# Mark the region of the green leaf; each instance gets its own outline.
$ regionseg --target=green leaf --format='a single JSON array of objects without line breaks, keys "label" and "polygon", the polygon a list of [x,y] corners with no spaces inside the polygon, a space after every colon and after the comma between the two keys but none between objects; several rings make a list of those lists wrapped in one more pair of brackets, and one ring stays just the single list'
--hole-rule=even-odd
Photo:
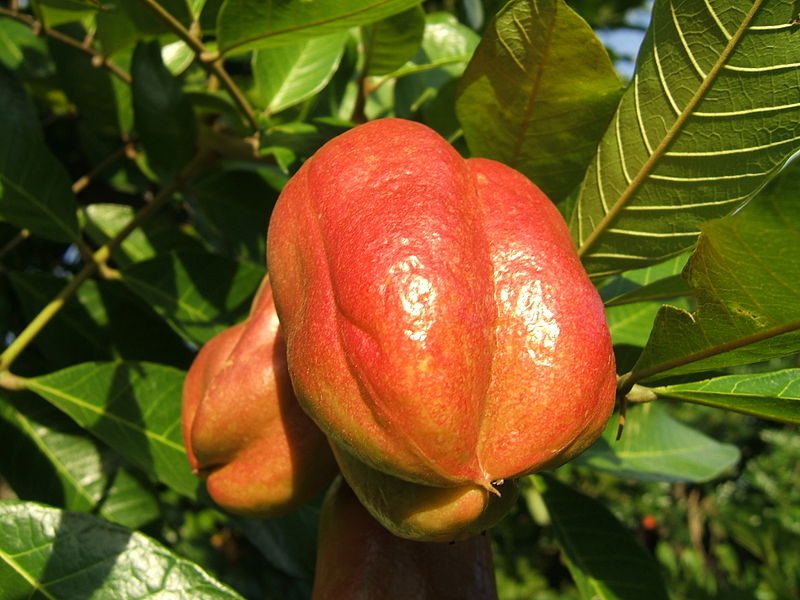
[{"label": "green leaf", "polygon": [[600,289],[602,297],[611,299],[606,301],[606,316],[614,344],[626,344],[644,348],[649,338],[649,333],[664,300],[670,299],[673,306],[687,310],[692,306],[689,298],[694,292],[679,274],[686,263],[689,255],[682,255],[668,261],[646,268],[628,272],[614,278]]},{"label": "green leaf", "polygon": [[307,39],[367,24],[391,16],[419,3],[419,0],[317,0],[313,2],[278,0],[227,0],[220,10],[217,23],[217,33],[220,52],[225,53],[244,51],[281,45],[290,42]]},{"label": "green leaf", "polygon": [[[151,10],[140,0],[117,0],[104,4],[104,10],[97,14],[96,20],[97,26],[97,36],[104,53],[109,55],[123,48],[127,47],[148,36],[159,35],[170,34],[170,41],[175,39],[169,27]],[[182,24],[188,28],[193,20],[185,0],[159,0],[158,4]]]},{"label": "green leaf", "polygon": [[253,75],[260,98],[260,106],[264,107],[267,114],[275,113],[301,102],[315,94],[325,87],[337,69],[343,53],[347,34],[346,30],[312,39],[296,41],[281,46],[267,48],[253,52]]},{"label": "green leaf", "polygon": [[[128,235],[119,246],[112,251],[112,257],[120,266],[126,266],[152,258],[159,254],[180,250],[187,251],[202,251],[204,248],[200,241],[179,229],[169,219],[159,218],[148,221]],[[95,243],[102,245],[108,242],[128,225],[135,215],[133,208],[127,205],[104,203],[86,205],[81,213],[84,220],[82,226]]]},{"label": "green leaf", "polygon": [[133,265],[122,270],[122,282],[164,317],[175,330],[186,339],[199,346],[227,327],[244,318],[249,311],[251,299],[265,274],[265,269],[252,263],[238,262],[216,254],[181,252],[164,255]]},{"label": "green leaf", "polygon": [[[94,67],[84,52],[53,39],[47,41],[57,70],[58,81],[72,103],[77,107],[80,117],[81,126],[96,134],[119,139],[116,145],[121,146],[121,119],[118,106],[120,102],[130,103],[130,97],[117,99],[117,92],[112,81],[112,76],[108,70]],[[63,33],[75,39],[83,39],[86,33],[82,27],[74,23],[58,29]]]},{"label": "green leaf", "polygon": [[52,67],[47,51],[46,41],[34,33],[28,25],[6,18],[0,18],[0,61],[10,70],[17,72],[20,79],[45,78],[52,74]]},{"label": "green leaf", "polygon": [[634,381],[672,374],[690,373],[761,361],[800,352],[800,263],[797,259],[797,249],[800,245],[800,205],[797,201],[800,185],[796,176],[800,169],[792,167],[737,215],[706,224],[696,250],[685,269],[684,276],[695,291],[698,311],[692,313],[666,306],[661,309],[646,347],[634,369]]},{"label": "green leaf", "polygon": [[3,500],[0,504],[0,586],[6,598],[40,598],[64,600],[84,600],[88,598],[191,598],[241,600],[241,596],[212,578],[197,565],[173,553],[150,538],[92,516],[55,509],[32,503]]},{"label": "green leaf", "polygon": [[365,71],[368,76],[385,75],[402,66],[416,55],[422,41],[425,27],[425,14],[421,6],[415,6],[407,10],[376,22],[364,29],[365,58],[366,64]]},{"label": "green leaf", "polygon": [[504,7],[487,30],[463,76],[457,97],[456,110],[472,155],[498,160],[515,168],[533,180],[553,201],[560,201],[578,185],[619,100],[622,91],[621,84],[606,50],[586,22],[562,0],[515,0]]},{"label": "green leaf", "polygon": [[606,306],[614,306],[638,302],[656,300],[662,300],[694,294],[690,287],[680,276],[690,256],[688,253],[661,263],[641,269],[630,271],[613,278],[599,290]]},{"label": "green leaf", "polygon": [[456,80],[462,74],[480,39],[476,33],[456,20],[452,14],[438,12],[427,15],[421,48],[411,62],[379,79],[376,86],[395,77],[394,106],[396,117],[415,119],[421,119],[443,135],[450,138],[459,128],[454,112],[454,97]]},{"label": "green leaf", "polygon": [[272,566],[293,578],[299,580],[312,580],[316,555],[316,543],[322,495],[287,515],[270,519],[246,519],[239,517],[233,518],[249,540]]},{"label": "green leaf", "polygon": [[144,471],[184,495],[194,497],[198,486],[198,480],[191,472],[183,444],[181,430],[181,393],[185,372],[166,366],[141,362],[120,362],[116,363],[85,363],[43,376],[26,380],[27,387],[73,418],[76,422]]},{"label": "green leaf", "polygon": [[180,170],[195,155],[197,134],[195,120],[191,104],[184,95],[180,83],[171,75],[162,62],[160,45],[156,42],[140,42],[134,52],[132,66],[132,85],[135,126],[147,155],[148,165],[162,176],[169,176]]},{"label": "green leaf", "polygon": [[800,63],[800,47],[789,20],[794,13],[791,1],[736,0],[729,2],[676,3],[656,0],[651,23],[639,54],[636,73],[585,177],[569,224],[586,269],[594,278],[651,264],[686,250],[697,240],[702,222],[731,213],[754,195],[800,145],[800,105],[797,101],[796,65]]},{"label": "green leaf", "polygon": [[800,424],[800,369],[786,369],[773,372],[725,376],[697,382],[656,387],[651,390],[660,397],[720,408],[758,417],[787,423]]},{"label": "green leaf", "polygon": [[[219,251],[239,260],[246,260],[262,266],[266,255],[266,237],[268,222],[266,216],[270,214],[278,195],[275,185],[276,174],[273,168],[220,170],[195,182],[193,186],[197,210],[193,216],[196,227],[206,241]],[[281,175],[277,185],[284,183]],[[237,190],[236,195],[231,195],[230,190]]]},{"label": "green leaf", "polygon": [[[183,368],[191,362],[192,354],[183,341],[151,308],[130,293],[120,282],[87,280],[77,291],[75,297],[69,300],[35,339],[33,343],[49,361],[50,371],[80,362],[115,359],[156,361]],[[23,314],[29,322],[56,296],[67,283],[65,279],[41,273],[11,272],[9,278],[22,307]]]},{"label": "green leaf", "polygon": [[739,461],[739,450],[734,446],[718,442],[672,418],[666,407],[656,403],[649,403],[629,409],[621,439],[616,442],[617,420],[612,418],[600,439],[582,455],[575,462],[622,477],[646,481],[691,482],[700,482],[712,480],[734,466]]},{"label": "green leaf", "polygon": [[7,449],[0,457],[3,477],[21,499],[38,501],[81,512],[95,512],[107,519],[126,526],[138,528],[159,516],[159,506],[151,491],[133,476],[107,448],[90,438],[73,422],[59,411],[32,394],[15,392],[13,397],[6,393],[0,394],[0,433]]},{"label": "green leaf", "polygon": [[35,109],[19,82],[1,63],[0,66],[0,141],[0,219],[21,228],[26,228],[36,235],[58,242],[75,242],[79,237],[75,198],[67,172],[46,147],[39,126]]},{"label": "green leaf", "polygon": [[561,483],[549,476],[535,475],[532,480],[536,489],[545,503],[556,538],[581,597],[586,600],[668,600],[669,596],[657,562],[605,506],[593,499]]}]

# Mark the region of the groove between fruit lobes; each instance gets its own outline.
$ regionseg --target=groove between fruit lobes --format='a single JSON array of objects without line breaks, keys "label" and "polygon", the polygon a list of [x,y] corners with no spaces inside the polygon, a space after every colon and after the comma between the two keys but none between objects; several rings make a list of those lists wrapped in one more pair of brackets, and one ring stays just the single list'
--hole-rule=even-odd
[{"label": "groove between fruit lobes", "polygon": [[274,210],[269,229],[268,260],[278,313],[287,338],[288,364],[298,398],[305,410],[336,444],[370,466],[403,479],[436,486],[470,483],[490,489],[491,482],[557,466],[584,450],[600,435],[613,407],[615,380],[614,361],[602,303],[580,264],[566,226],[552,203],[527,178],[502,164],[484,159],[462,159],[437,133],[417,123],[390,118],[361,125],[325,144],[288,182]]},{"label": "groove between fruit lobes", "polygon": [[183,391],[183,435],[190,463],[195,472],[204,477],[209,494],[223,508],[231,512],[253,517],[272,517],[287,513],[320,493],[333,478],[337,470],[325,437],[298,405],[292,391],[285,360],[285,345],[275,311],[269,282],[266,278],[254,302],[249,318],[217,335],[200,350],[187,375]]},{"label": "groove between fruit lobes", "polygon": [[518,485],[515,479],[500,485],[491,493],[484,488],[474,484],[464,484],[453,487],[433,487],[403,480],[369,467],[348,453],[331,445],[342,475],[361,503],[380,524],[394,535],[410,540],[428,542],[443,542],[462,541],[486,531],[502,519],[515,503],[518,496]]},{"label": "groove between fruit lobes", "polygon": [[476,536],[466,541],[450,544],[414,542],[396,537],[385,530],[364,510],[353,493],[341,478],[337,478],[326,496],[321,512],[318,549],[312,600],[346,599],[351,600],[497,600],[489,536]]}]

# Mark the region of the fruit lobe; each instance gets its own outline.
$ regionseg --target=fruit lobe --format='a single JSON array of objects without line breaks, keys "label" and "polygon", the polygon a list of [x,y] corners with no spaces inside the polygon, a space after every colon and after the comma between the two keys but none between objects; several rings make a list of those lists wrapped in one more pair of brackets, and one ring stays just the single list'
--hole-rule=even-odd
[{"label": "fruit lobe", "polygon": [[208,493],[221,507],[231,512],[254,517],[272,517],[287,513],[322,491],[337,471],[325,437],[299,407],[294,396],[285,361],[285,344],[275,311],[269,280],[265,279],[246,320],[223,331],[203,346],[188,372],[183,388],[183,436],[191,466],[206,482]]},{"label": "fruit lobe", "polygon": [[580,264],[565,223],[554,206],[535,185],[513,169],[486,159],[463,159],[437,134],[423,125],[394,118],[363,124],[325,144],[288,182],[271,217],[267,255],[278,311],[287,339],[288,363],[299,402],[334,443],[374,469],[420,484],[449,487],[471,483],[490,490],[491,482],[557,466],[584,450],[600,435],[614,405],[615,367],[602,302]]},{"label": "fruit lobe", "polygon": [[491,493],[483,487],[470,483],[452,487],[435,487],[403,480],[372,468],[336,446],[332,447],[343,477],[361,503],[381,525],[396,536],[411,540],[427,542],[448,542],[465,540],[487,530],[497,523],[513,506],[518,496],[518,483],[513,480],[497,485]]},{"label": "fruit lobe", "polygon": [[314,586],[311,600],[345,599],[350,600],[406,600],[412,598],[416,600],[497,600],[489,536],[478,536],[453,544],[414,542],[394,536],[378,524],[360,504],[355,495],[341,478],[337,478],[328,493],[322,507]]}]

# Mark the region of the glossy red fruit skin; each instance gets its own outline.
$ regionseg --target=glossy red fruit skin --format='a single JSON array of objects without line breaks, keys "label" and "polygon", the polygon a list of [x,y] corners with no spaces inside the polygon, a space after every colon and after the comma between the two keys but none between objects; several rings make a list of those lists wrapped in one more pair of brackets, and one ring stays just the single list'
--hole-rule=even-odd
[{"label": "glossy red fruit skin", "polygon": [[216,503],[229,512],[252,517],[274,517],[287,513],[321,493],[337,472],[326,438],[300,408],[294,396],[285,361],[285,344],[275,311],[270,283],[265,279],[247,320],[223,331],[203,346],[190,369],[184,382],[182,416],[183,436],[190,464],[196,473],[205,478],[207,490]]},{"label": "glossy red fruit skin", "polygon": [[436,133],[419,123],[387,118],[359,126],[325,144],[285,186],[271,218],[268,241],[268,261],[278,312],[287,338],[288,364],[300,405],[335,443],[372,467],[400,478],[428,485],[451,486],[471,482],[489,489],[492,482],[558,466],[586,449],[601,433],[614,405],[615,364],[601,300],[582,267],[563,219],[545,195],[522,174],[489,159],[464,159]]},{"label": "glossy red fruit skin", "polygon": [[497,600],[490,543],[488,535],[479,535],[455,544],[410,541],[393,536],[374,520],[359,503],[355,495],[341,478],[337,478],[326,496],[321,515],[316,567],[312,600]]}]

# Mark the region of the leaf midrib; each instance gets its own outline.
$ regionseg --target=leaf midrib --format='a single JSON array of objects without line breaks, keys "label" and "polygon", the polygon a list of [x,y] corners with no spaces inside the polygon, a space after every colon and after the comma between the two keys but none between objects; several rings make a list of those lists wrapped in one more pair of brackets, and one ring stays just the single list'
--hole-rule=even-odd
[{"label": "leaf midrib", "polygon": [[[648,177],[673,141],[680,134],[687,119],[692,115],[695,108],[703,98],[724,66],[741,39],[762,4],[762,0],[756,0],[736,31],[720,54],[718,59],[706,77],[655,149],[642,166],[639,171],[604,217],[578,249],[579,256],[584,257],[588,252],[625,209],[643,183]],[[632,85],[636,85],[636,79]]]},{"label": "leaf midrib", "polygon": [[183,446],[170,440],[162,435],[147,429],[143,428],[128,420],[121,418],[115,414],[101,409],[93,404],[84,401],[77,397],[55,388],[46,385],[35,379],[31,379],[27,381],[26,386],[40,394],[44,392],[97,415],[114,421],[128,429],[132,430],[173,450],[183,453],[184,449]]},{"label": "leaf midrib", "polygon": [[237,48],[261,39],[266,39],[284,34],[329,24],[341,20],[345,20],[357,15],[382,7],[388,4],[392,4],[395,0],[383,0],[346,13],[336,15],[332,17],[278,30],[274,30],[262,35],[257,35],[238,41],[231,45],[221,49],[221,54],[223,55]]}]

